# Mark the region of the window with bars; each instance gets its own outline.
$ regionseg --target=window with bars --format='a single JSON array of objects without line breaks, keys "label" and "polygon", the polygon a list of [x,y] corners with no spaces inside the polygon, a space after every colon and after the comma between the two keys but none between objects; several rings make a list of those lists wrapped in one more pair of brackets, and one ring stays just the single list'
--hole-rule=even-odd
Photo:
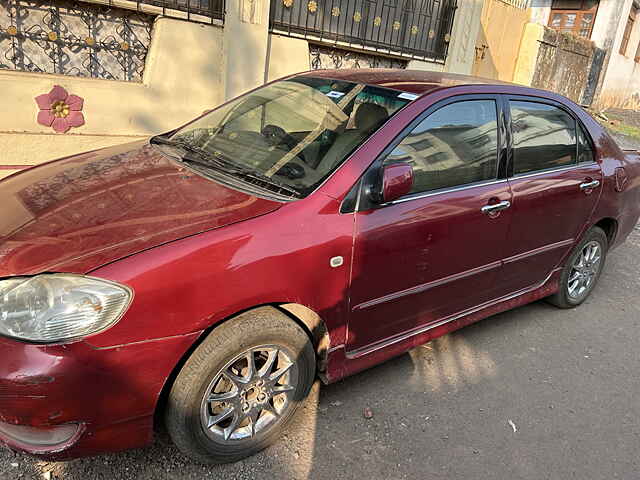
[{"label": "window with bars", "polygon": [[153,16],[133,11],[65,0],[43,1],[21,0],[0,0],[0,69],[4,69],[129,81],[141,81],[147,53],[150,44]]},{"label": "window with bars", "polygon": [[501,0],[502,2],[512,6],[516,8],[523,9],[527,9],[529,5],[529,0]]},{"label": "window with bars", "polygon": [[271,0],[270,27],[272,32],[285,35],[304,38],[313,43],[326,44],[404,57],[426,59],[438,62],[445,62],[455,12],[457,7],[457,0]]},{"label": "window with bars", "polygon": [[551,12],[548,26],[559,31],[572,33],[581,37],[589,39],[593,29],[599,2],[598,0],[553,0]]},{"label": "window with bars", "polygon": [[[627,21],[623,35],[622,41],[620,46],[619,53],[623,55],[626,55],[631,34],[632,33],[638,9],[634,4],[632,4]],[[637,58],[637,52],[636,55]]]}]

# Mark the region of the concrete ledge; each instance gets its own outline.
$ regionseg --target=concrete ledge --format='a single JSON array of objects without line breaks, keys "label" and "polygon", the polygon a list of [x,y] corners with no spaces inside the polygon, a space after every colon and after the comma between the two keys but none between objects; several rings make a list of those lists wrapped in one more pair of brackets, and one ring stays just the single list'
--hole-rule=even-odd
[{"label": "concrete ledge", "polygon": [[[134,141],[146,137],[142,136],[109,136],[87,135],[70,135],[15,133],[0,133],[0,165],[11,166],[30,166],[67,156],[95,149]],[[0,174],[6,174],[7,169],[1,169]]]},{"label": "concrete ledge", "polygon": [[20,170],[1,169],[0,170],[0,179],[4,178],[14,173],[15,173]]}]

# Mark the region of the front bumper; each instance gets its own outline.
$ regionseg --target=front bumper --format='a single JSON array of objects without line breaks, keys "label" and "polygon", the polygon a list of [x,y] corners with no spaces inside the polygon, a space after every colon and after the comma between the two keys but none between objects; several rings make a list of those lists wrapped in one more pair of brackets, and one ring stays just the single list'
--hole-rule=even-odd
[{"label": "front bumper", "polygon": [[171,373],[200,332],[187,335],[98,349],[85,342],[78,342],[66,345],[33,345],[0,338],[0,441],[11,448],[50,459],[66,459],[138,447],[149,443],[152,439],[154,414],[160,393]]}]

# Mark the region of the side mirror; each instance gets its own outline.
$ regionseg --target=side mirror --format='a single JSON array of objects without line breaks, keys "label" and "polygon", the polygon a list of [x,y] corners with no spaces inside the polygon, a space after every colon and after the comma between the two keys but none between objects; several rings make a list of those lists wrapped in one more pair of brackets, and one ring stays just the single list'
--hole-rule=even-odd
[{"label": "side mirror", "polygon": [[391,202],[409,193],[413,186],[413,170],[411,164],[401,162],[388,165],[383,168],[382,176],[381,193],[380,198],[383,203]]}]

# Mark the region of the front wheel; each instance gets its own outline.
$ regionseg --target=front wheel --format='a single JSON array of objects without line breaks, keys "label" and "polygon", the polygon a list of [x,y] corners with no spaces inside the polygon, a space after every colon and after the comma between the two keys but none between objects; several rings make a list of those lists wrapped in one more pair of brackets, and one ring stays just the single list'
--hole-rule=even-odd
[{"label": "front wheel", "polygon": [[603,268],[608,246],[607,237],[603,230],[598,227],[593,227],[584,237],[569,257],[566,264],[561,273],[559,289],[554,295],[548,298],[549,302],[560,308],[573,308],[583,303],[595,287]]},{"label": "front wheel", "polygon": [[264,307],[240,315],[218,326],[196,349],[178,375],[170,393],[165,417],[168,431],[174,442],[182,452],[202,463],[224,463],[236,461],[258,452],[275,441],[290,421],[298,406],[307,395],[315,375],[315,354],[308,336],[295,322],[274,308]]}]

